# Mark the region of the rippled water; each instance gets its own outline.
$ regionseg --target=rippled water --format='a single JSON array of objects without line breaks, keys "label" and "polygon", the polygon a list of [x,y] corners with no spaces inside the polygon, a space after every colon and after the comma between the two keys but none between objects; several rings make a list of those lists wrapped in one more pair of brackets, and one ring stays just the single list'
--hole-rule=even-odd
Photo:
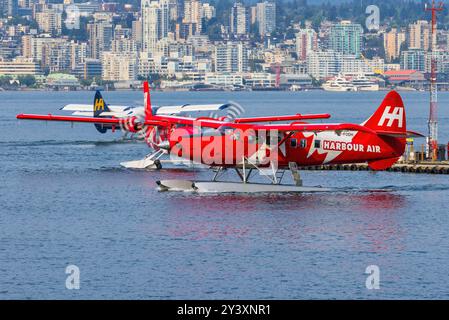
[{"label": "rippled water", "polygon": [[[445,175],[355,172],[303,172],[305,185],[320,185],[338,188],[336,192],[327,194],[243,195],[196,195],[177,193],[158,193],[155,188],[155,180],[174,178],[198,179],[211,177],[210,172],[179,169],[156,172],[139,172],[119,168],[120,161],[139,159],[148,152],[144,144],[120,141],[120,134],[99,135],[91,125],[74,125],[59,123],[17,122],[14,115],[19,112],[38,113],[56,112],[59,107],[67,103],[79,102],[90,103],[93,97],[92,92],[32,92],[20,93],[0,92],[0,298],[109,298],[264,299],[348,298],[352,299],[449,298],[449,214],[448,210],[449,180]],[[164,104],[198,103],[236,101],[245,107],[248,115],[287,114],[301,112],[331,112],[335,121],[362,122],[375,110],[385,93],[360,93],[342,94],[318,92],[288,93],[215,93],[154,93],[152,102]],[[409,128],[426,133],[427,105],[426,93],[406,93],[404,99],[407,107]],[[440,138],[449,141],[449,95],[443,92],[440,96]],[[142,101],[141,92],[105,92],[106,101],[119,104]],[[68,264],[76,264],[81,270],[81,290],[67,290],[65,269]],[[366,290],[364,270],[369,264],[380,267],[380,290]]]}]

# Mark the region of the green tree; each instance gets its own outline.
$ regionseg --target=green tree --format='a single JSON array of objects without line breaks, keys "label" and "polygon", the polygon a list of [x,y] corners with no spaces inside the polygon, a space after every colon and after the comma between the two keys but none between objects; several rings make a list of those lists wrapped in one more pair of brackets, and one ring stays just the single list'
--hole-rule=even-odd
[{"label": "green tree", "polygon": [[21,76],[17,76],[19,77],[17,78],[21,85],[28,86],[26,87],[31,87],[35,85],[36,83],[36,78],[32,75],[25,75]]},{"label": "green tree", "polygon": [[85,87],[87,87],[91,85],[93,81],[93,79],[91,78],[83,79],[83,78],[79,80],[81,85]]},{"label": "green tree", "polygon": [[10,82],[12,79],[12,77],[10,76],[0,76],[0,87],[5,88],[9,87],[10,86]]}]

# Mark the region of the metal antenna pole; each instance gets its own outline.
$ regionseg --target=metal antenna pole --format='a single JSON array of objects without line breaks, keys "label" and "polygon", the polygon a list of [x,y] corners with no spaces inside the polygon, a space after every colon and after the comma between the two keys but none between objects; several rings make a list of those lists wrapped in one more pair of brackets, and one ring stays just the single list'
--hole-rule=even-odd
[{"label": "metal antenna pole", "polygon": [[437,71],[437,62],[436,58],[437,42],[437,12],[443,11],[443,4],[441,1],[437,7],[435,4],[435,0],[432,0],[432,6],[430,7],[426,6],[425,11],[432,11],[432,30],[431,47],[430,51],[431,55],[431,64],[430,87],[430,108],[428,126],[427,151],[427,158],[437,161],[438,143],[438,125],[437,108],[438,104]]}]

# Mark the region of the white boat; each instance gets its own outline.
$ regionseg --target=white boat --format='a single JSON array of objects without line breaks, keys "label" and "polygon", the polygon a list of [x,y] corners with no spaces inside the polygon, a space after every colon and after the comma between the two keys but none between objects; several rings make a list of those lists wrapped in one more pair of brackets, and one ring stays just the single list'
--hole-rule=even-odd
[{"label": "white boat", "polygon": [[355,78],[351,81],[352,85],[356,88],[356,91],[379,91],[379,84],[371,80],[364,76],[360,76],[356,78]]},{"label": "white boat", "polygon": [[344,92],[355,91],[357,90],[355,86],[350,82],[343,77],[339,76],[332,80],[330,80],[323,84],[322,86],[325,91],[340,92]]}]

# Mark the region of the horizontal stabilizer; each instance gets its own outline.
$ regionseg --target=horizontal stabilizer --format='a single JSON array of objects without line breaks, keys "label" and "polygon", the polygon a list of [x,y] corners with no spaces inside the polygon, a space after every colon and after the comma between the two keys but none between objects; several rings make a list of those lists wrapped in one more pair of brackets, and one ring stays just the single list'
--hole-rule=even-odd
[{"label": "horizontal stabilizer", "polygon": [[420,138],[425,137],[425,136],[417,132],[411,131],[402,132],[388,131],[377,130],[376,133],[379,135],[384,136],[388,136],[398,138],[418,137]]},{"label": "horizontal stabilizer", "polygon": [[407,133],[407,137],[413,137],[422,138],[426,136],[422,134],[417,132],[408,130]]}]

